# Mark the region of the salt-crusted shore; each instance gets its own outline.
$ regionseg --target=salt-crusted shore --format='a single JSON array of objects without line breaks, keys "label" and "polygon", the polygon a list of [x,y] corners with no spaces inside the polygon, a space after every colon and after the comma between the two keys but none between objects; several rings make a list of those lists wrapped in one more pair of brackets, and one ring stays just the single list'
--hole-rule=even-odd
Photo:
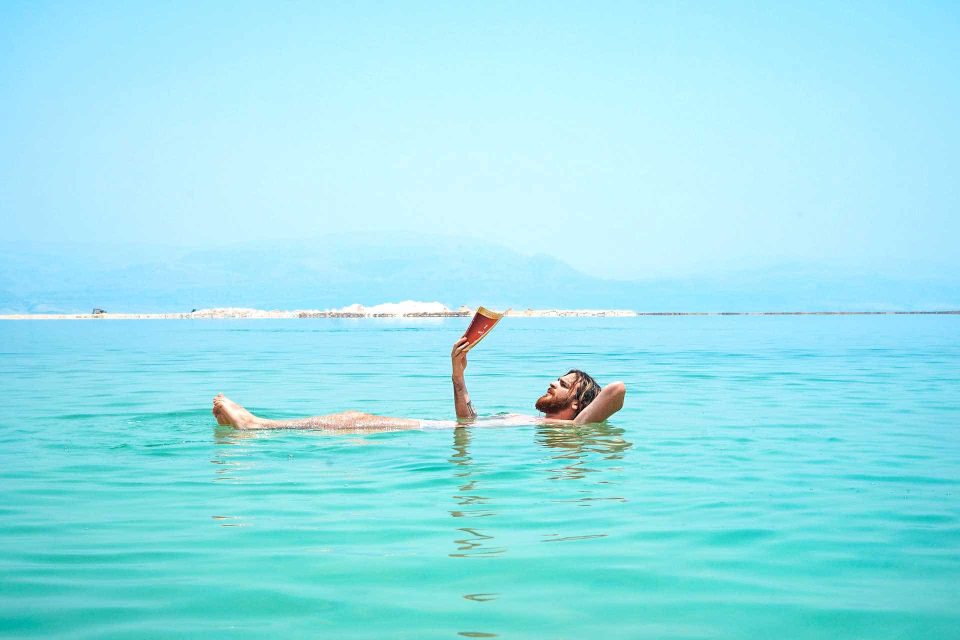
[{"label": "salt-crusted shore", "polygon": [[[405,301],[398,303],[386,303],[367,307],[360,304],[355,304],[338,309],[268,310],[235,307],[199,309],[181,313],[112,313],[104,311],[87,314],[20,314],[0,315],[0,320],[119,320],[236,319],[290,319],[313,318],[424,318],[471,317],[475,310],[466,306],[453,310],[438,302]],[[559,310],[555,309],[541,310],[528,309],[523,311],[511,310],[506,313],[510,317],[630,317],[638,314],[632,310]]]},{"label": "salt-crusted shore", "polygon": [[[193,320],[216,319],[292,319],[315,318],[428,318],[471,317],[475,310],[466,306],[453,310],[438,302],[426,302],[406,301],[399,303],[388,303],[367,307],[357,304],[338,309],[316,310],[265,310],[235,307],[202,309],[181,313],[116,313],[104,312],[85,314],[18,314],[0,315],[0,320]],[[507,311],[507,317],[545,318],[554,317],[626,317],[649,316],[705,316],[728,315],[921,315],[960,314],[960,310],[924,311],[786,311],[700,312],[640,311],[617,309],[528,309]]]}]

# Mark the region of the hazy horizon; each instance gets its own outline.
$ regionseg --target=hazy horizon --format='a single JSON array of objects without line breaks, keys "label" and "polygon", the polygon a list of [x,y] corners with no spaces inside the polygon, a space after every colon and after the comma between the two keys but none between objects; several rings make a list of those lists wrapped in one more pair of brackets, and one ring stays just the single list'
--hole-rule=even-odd
[{"label": "hazy horizon", "polygon": [[0,202],[5,242],[54,241],[223,247],[232,243],[293,241],[333,232],[434,234],[496,243],[522,255],[550,255],[593,277],[627,280],[699,277],[793,264],[824,271],[935,279],[960,269],[956,157],[960,142],[960,90],[954,61],[960,57],[960,6],[945,3],[779,4],[766,9],[731,3],[680,6],[612,3],[593,7],[551,3],[458,5],[243,4],[224,8],[186,3],[77,5],[14,1],[0,7]]},{"label": "hazy horizon", "polygon": [[291,242],[242,243],[195,248],[99,243],[0,243],[0,313],[89,312],[94,306],[116,312],[185,312],[194,308],[249,307],[264,309],[333,309],[357,303],[367,306],[404,300],[439,301],[451,308],[482,305],[497,308],[599,308],[641,311],[906,311],[960,309],[960,279],[951,273],[912,277],[830,269],[821,264],[783,264],[766,268],[626,280],[598,278],[577,269],[563,259],[544,254],[528,256],[491,241],[455,240],[432,234],[382,234],[342,233]]}]

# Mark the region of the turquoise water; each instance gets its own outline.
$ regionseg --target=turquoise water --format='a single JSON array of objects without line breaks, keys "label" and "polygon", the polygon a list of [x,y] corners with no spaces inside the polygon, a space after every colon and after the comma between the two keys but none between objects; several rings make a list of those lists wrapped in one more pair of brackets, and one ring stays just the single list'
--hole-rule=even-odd
[{"label": "turquoise water", "polygon": [[470,355],[467,383],[479,413],[527,412],[551,379],[576,365],[604,382],[621,379],[629,386],[626,407],[605,425],[586,428],[529,426],[348,435],[295,432],[241,433],[215,425],[210,400],[219,390],[267,417],[292,417],[354,408],[384,414],[439,419],[452,417],[448,351],[464,320],[122,321],[0,323],[0,488],[0,635],[15,637],[103,638],[179,637],[532,638],[957,638],[960,632],[960,339],[960,317],[874,317],[681,317],[618,319],[508,319]]}]

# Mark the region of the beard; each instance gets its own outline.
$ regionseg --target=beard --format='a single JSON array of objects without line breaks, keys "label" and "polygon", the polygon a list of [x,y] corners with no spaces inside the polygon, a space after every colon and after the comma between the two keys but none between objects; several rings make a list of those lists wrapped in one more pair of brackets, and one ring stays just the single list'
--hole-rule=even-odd
[{"label": "beard", "polygon": [[569,404],[564,399],[555,397],[548,394],[543,394],[535,403],[535,408],[539,411],[545,413],[553,413],[558,412],[566,408]]}]

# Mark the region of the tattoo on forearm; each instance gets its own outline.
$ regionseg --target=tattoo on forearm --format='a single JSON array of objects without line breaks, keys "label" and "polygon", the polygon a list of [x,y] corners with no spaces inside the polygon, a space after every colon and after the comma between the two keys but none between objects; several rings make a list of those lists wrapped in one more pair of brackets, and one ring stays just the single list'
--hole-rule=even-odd
[{"label": "tattoo on forearm", "polygon": [[473,407],[472,402],[468,399],[465,384],[461,381],[455,379],[453,383],[454,389],[455,401],[455,405],[457,409],[458,417],[465,418],[475,418],[477,414]]}]

